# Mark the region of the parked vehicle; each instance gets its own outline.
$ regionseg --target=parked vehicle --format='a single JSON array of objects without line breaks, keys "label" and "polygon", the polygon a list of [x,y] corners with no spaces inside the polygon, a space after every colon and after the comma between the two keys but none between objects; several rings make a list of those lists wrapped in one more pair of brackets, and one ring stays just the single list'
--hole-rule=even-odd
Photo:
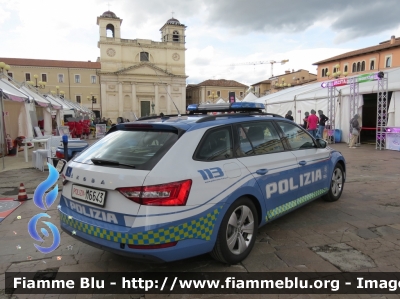
[{"label": "parked vehicle", "polygon": [[[254,245],[258,228],[322,196],[325,200],[333,202],[339,199],[344,187],[346,166],[344,157],[320,139],[315,140],[308,132],[295,123],[277,115],[262,113],[265,105],[254,103],[234,103],[213,105],[188,105],[189,115],[176,116],[148,117],[132,123],[122,123],[112,127],[105,137],[69,162],[63,174],[64,185],[59,208],[62,229],[81,241],[118,254],[151,261],[172,261],[208,253],[221,262],[232,264],[240,262],[249,255]],[[222,114],[209,115],[215,112]]]}]

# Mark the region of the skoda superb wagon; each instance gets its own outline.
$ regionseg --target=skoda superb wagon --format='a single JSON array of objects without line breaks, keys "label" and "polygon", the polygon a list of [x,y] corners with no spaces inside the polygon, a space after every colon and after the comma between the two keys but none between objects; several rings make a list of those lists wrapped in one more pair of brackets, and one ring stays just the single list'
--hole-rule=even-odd
[{"label": "skoda superb wagon", "polygon": [[[338,200],[342,193],[345,180],[345,160],[340,153],[328,147],[325,141],[313,138],[302,128],[293,122],[276,115],[262,113],[263,105],[255,103],[233,103],[222,105],[189,105],[187,115],[156,117],[151,117],[134,122],[118,124],[109,131],[106,136],[69,162],[63,174],[64,185],[59,207],[62,229],[81,241],[118,254],[151,261],[172,261],[207,253],[223,263],[235,264],[246,258],[254,246],[257,229],[271,221],[320,197],[332,202]],[[219,112],[215,116],[210,111]]]}]

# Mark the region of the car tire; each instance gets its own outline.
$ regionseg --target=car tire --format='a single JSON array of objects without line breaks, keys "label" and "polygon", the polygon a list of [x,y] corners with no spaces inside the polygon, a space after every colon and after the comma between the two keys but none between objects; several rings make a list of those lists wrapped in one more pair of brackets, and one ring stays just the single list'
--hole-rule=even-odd
[{"label": "car tire", "polygon": [[337,201],[340,197],[342,193],[344,185],[345,173],[341,164],[336,164],[332,173],[329,190],[328,193],[323,196],[324,201],[332,202]]},{"label": "car tire", "polygon": [[246,258],[251,251],[255,243],[258,226],[258,215],[254,203],[249,198],[243,197],[235,201],[229,208],[223,218],[221,223],[214,248],[211,254],[213,258],[224,263],[231,264],[237,264]]}]

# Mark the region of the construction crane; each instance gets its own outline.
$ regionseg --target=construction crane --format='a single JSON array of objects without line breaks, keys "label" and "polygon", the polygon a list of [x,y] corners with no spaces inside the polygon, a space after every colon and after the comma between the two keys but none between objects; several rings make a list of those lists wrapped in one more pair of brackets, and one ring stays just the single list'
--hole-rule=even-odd
[{"label": "construction crane", "polygon": [[273,60],[269,61],[265,61],[251,62],[247,62],[235,64],[231,64],[230,66],[245,65],[254,65],[265,64],[270,63],[271,65],[271,77],[273,77],[273,65],[276,63],[281,63],[281,65],[282,65],[289,61],[287,58],[286,60],[276,61]]}]

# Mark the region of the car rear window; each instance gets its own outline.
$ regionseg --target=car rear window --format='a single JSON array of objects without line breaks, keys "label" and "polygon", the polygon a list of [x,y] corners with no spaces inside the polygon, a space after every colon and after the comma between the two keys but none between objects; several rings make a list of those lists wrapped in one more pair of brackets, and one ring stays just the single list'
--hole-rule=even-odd
[{"label": "car rear window", "polygon": [[81,163],[101,165],[107,167],[114,167],[131,168],[145,170],[151,170],[178,139],[178,132],[149,130],[127,131],[121,130],[108,134],[79,156],[73,161]]}]

